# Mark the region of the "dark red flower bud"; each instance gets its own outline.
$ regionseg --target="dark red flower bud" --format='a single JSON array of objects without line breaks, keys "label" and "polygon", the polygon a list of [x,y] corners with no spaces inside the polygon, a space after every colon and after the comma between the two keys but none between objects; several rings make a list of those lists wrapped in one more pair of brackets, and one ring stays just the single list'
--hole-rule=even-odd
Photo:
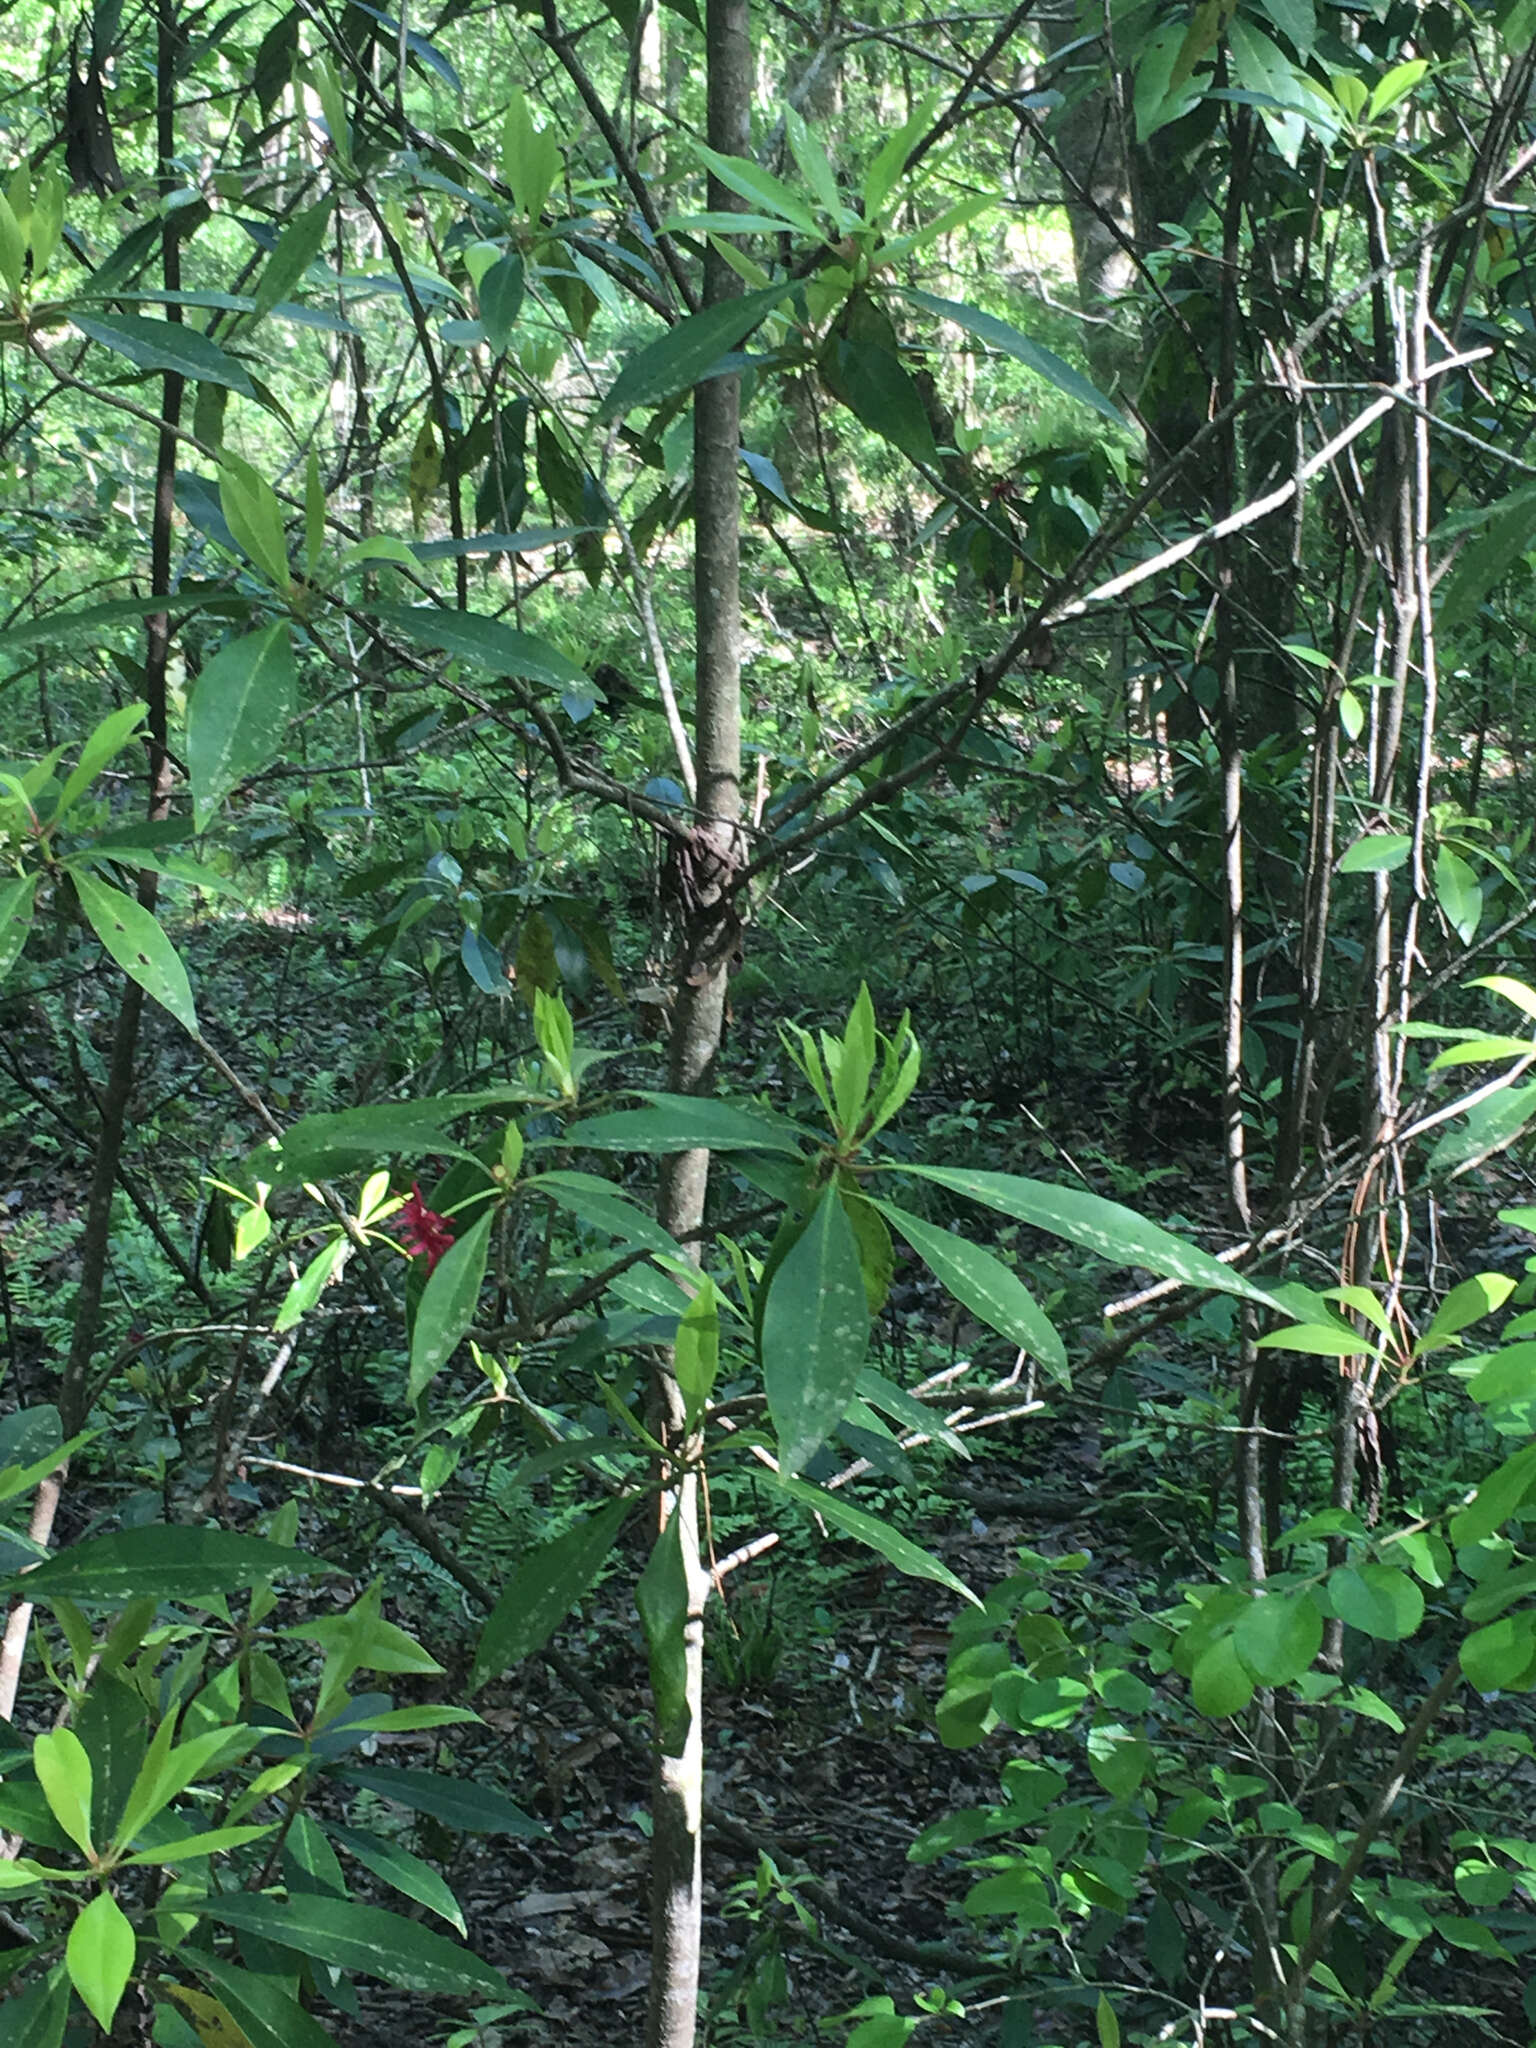
[{"label": "dark red flower bud", "polygon": [[405,1249],[413,1256],[425,1256],[429,1275],[443,1255],[454,1242],[454,1231],[450,1220],[427,1207],[418,1183],[413,1181],[411,1194],[399,1213],[399,1231]]}]

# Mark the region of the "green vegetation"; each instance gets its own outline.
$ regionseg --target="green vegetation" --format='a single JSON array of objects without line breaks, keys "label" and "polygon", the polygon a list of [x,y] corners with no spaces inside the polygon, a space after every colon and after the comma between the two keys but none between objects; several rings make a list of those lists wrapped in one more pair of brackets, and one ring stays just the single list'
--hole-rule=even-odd
[{"label": "green vegetation", "polygon": [[750,14],[745,0],[437,10],[102,1],[84,18],[25,0],[8,12],[0,202],[0,1490],[8,1625],[0,1652],[0,2036],[22,2048],[594,2044],[1311,2044],[1536,2043],[1536,1209],[1527,1162],[1536,1109],[1536,880],[1522,677],[1536,599],[1530,1],[1316,8],[1311,0],[1204,0],[1012,13]]}]

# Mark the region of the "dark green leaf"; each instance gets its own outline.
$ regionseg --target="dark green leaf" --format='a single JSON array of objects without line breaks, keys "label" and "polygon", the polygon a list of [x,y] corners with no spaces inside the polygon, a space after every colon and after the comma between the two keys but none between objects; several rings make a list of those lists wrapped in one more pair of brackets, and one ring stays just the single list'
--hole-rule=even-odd
[{"label": "dark green leaf", "polygon": [[297,1550],[261,1539],[215,1528],[150,1524],[77,1543],[25,1575],[4,1581],[5,1591],[15,1591],[24,1584],[28,1599],[47,1600],[59,1595],[80,1603],[120,1606],[139,1598],[196,1602],[283,1578],[329,1571],[333,1568]]},{"label": "dark green leaf", "polygon": [[626,361],[597,414],[599,424],[620,417],[634,408],[656,405],[698,384],[787,297],[788,284],[771,286],[724,301],[687,316]]},{"label": "dark green leaf", "polygon": [[148,371],[177,373],[189,381],[217,384],[251,398],[257,396],[246,369],[209,338],[190,325],[134,315],[71,314],[72,323],[84,336]]},{"label": "dark green leaf", "polygon": [[154,915],[133,898],[81,870],[72,869],[72,879],[84,913],[108,953],[126,973],[194,1035],[199,1028],[189,980],[182,961]]},{"label": "dark green leaf", "polygon": [[507,1992],[504,1978],[476,1955],[400,1914],[319,1893],[308,1893],[289,1900],[254,1894],[232,1895],[187,1902],[206,1917],[344,1970],[361,1972],[401,1988],[427,1995],[445,1994],[475,1998],[498,1998]]},{"label": "dark green leaf", "polygon": [[978,1317],[1034,1357],[1060,1382],[1070,1383],[1065,1348],[1060,1337],[1014,1272],[992,1253],[888,1203],[874,1203],[952,1295]]},{"label": "dark green leaf", "polygon": [[851,1401],[868,1346],[870,1322],[856,1240],[835,1184],[828,1184],[803,1231],[771,1276],[762,1317],[761,1348],[765,1389],[784,1473],[797,1473],[831,1432]]},{"label": "dark green leaf", "polygon": [[341,1782],[376,1793],[462,1832],[538,1837],[546,1830],[492,1787],[479,1782],[451,1778],[425,1769],[374,1766],[353,1768],[340,1774]]},{"label": "dark green leaf", "polygon": [[434,606],[411,606],[383,603],[372,606],[371,615],[382,625],[404,634],[421,646],[442,649],[451,656],[471,662],[494,676],[519,678],[560,691],[590,687],[590,677],[548,642],[486,615]]},{"label": "dark green leaf", "polygon": [[931,1581],[945,1587],[977,1606],[981,1604],[976,1595],[946,1565],[873,1514],[855,1507],[840,1494],[835,1494],[788,1475],[765,1472],[757,1476],[819,1515],[822,1519],[879,1554],[905,1576]]},{"label": "dark green leaf", "polygon": [[905,287],[900,295],[929,312],[956,325],[1039,374],[1066,395],[1085,404],[1118,427],[1125,429],[1124,415],[1089,380],[1051,350],[1030,340],[1005,322],[970,305],[941,298],[920,290]]},{"label": "dark green leaf", "polygon": [[427,1280],[417,1311],[413,1328],[407,1398],[414,1405],[437,1372],[447,1363],[473,1321],[485,1272],[493,1211],[487,1210],[443,1255]]},{"label": "dark green leaf", "polygon": [[211,1952],[187,1944],[177,1954],[208,1981],[253,2048],[335,2048],[335,2038],[291,1997],[277,1977],[243,1970]]},{"label": "dark green leaf", "polygon": [[439,1916],[467,1940],[467,1930],[458,1901],[442,1876],[429,1864],[391,1840],[332,1822],[328,1830],[334,1840],[376,1877],[396,1891]]},{"label": "dark green leaf", "polygon": [[476,1653],[471,1683],[472,1691],[543,1647],[549,1637],[589,1590],[611,1551],[633,1502],[617,1499],[589,1514],[559,1537],[533,1550],[517,1564],[485,1625]]},{"label": "dark green leaf", "polygon": [[197,830],[206,830],[226,795],[277,758],[295,707],[296,672],[288,625],[282,621],[224,645],[205,666],[195,684],[188,713],[186,743]]},{"label": "dark green leaf", "polygon": [[661,1155],[696,1149],[725,1152],[762,1151],[798,1157],[802,1136],[793,1125],[772,1113],[705,1098],[646,1092],[652,1109],[613,1112],[573,1124],[563,1135],[562,1143],[595,1150],[632,1151]]},{"label": "dark green leaf", "polygon": [[657,1539],[636,1586],[636,1603],[646,1640],[658,1743],[664,1756],[680,1756],[689,1732],[691,1717],[687,1687],[686,1629],[689,1603],[687,1571],[681,1543],[682,1516],[675,1510]]}]

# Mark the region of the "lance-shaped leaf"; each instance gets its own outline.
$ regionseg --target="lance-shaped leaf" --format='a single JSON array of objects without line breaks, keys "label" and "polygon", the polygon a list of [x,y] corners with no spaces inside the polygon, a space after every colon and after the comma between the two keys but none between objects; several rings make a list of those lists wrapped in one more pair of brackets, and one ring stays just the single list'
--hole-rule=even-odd
[{"label": "lance-shaped leaf", "polygon": [[194,1035],[199,1031],[187,969],[156,918],[133,898],[75,867],[71,874],[82,909],[106,950],[122,969]]},{"label": "lance-shaped leaf", "polygon": [[1033,1356],[1060,1382],[1070,1382],[1065,1345],[1037,1303],[1011,1269],[991,1252],[885,1202],[874,1203],[951,1294],[980,1319]]},{"label": "lance-shaped leaf", "polygon": [[206,829],[225,795],[271,763],[279,751],[295,705],[295,666],[287,624],[281,622],[226,644],[203,669],[194,688],[187,719],[187,752],[197,829]]},{"label": "lance-shaped leaf", "polygon": [[254,315],[259,319],[290,298],[322,251],[332,211],[333,197],[328,194],[315,205],[289,218],[258,279],[254,297]]},{"label": "lance-shaped leaf", "polygon": [[773,1273],[762,1314],[761,1345],[765,1390],[778,1441],[781,1466],[788,1475],[799,1471],[832,1431],[851,1401],[867,1350],[870,1321],[856,1238],[835,1185],[829,1183],[801,1234]]},{"label": "lance-shaped leaf", "polygon": [[1273,1307],[1273,1296],[1226,1264],[1121,1205],[1083,1190],[1060,1187],[1019,1176],[941,1167],[911,1166],[896,1169],[925,1179],[1046,1232],[1082,1246],[1112,1265],[1138,1267],[1194,1288],[1227,1294]]},{"label": "lance-shaped leaf", "polygon": [[636,1603],[646,1640],[658,1744],[665,1756],[681,1755],[692,1721],[687,1689],[686,1629],[688,1606],[687,1570],[682,1547],[680,1513],[674,1512],[660,1534],[636,1586]]},{"label": "lance-shaped leaf", "polygon": [[178,374],[189,381],[219,385],[251,398],[257,396],[245,368],[205,335],[191,325],[140,316],[73,313],[71,322],[83,335],[146,371]]},{"label": "lance-shaped leaf", "polygon": [[3,981],[23,949],[31,927],[38,877],[30,874],[0,887],[0,981]]},{"label": "lance-shaped leaf", "polygon": [[766,1152],[799,1156],[803,1134],[791,1122],[771,1112],[699,1097],[644,1091],[651,1109],[614,1112],[579,1122],[565,1130],[561,1144],[598,1150],[643,1152],[659,1155],[697,1149],[725,1152]]},{"label": "lance-shaped leaf", "polygon": [[973,1605],[982,1605],[975,1594],[950,1568],[875,1515],[857,1507],[843,1497],[786,1474],[765,1473],[757,1475],[814,1512],[824,1520],[878,1553],[905,1576],[929,1580],[956,1593]]},{"label": "lance-shaped leaf", "polygon": [[26,1573],[0,1581],[0,1591],[16,1591],[24,1582],[29,1600],[47,1600],[59,1595],[76,1602],[121,1607],[136,1599],[195,1601],[211,1595],[224,1595],[276,1578],[330,1571],[335,1569],[300,1551],[252,1536],[214,1528],[149,1524],[80,1542]]},{"label": "lance-shaped leaf", "polygon": [[1048,348],[1034,342],[1002,320],[975,307],[908,287],[900,294],[911,303],[957,325],[991,347],[996,348],[1046,379],[1064,394],[1088,406],[1123,430],[1127,424],[1120,410],[1083,375]]},{"label": "lance-shaped leaf", "polygon": [[375,604],[370,615],[383,625],[403,633],[420,645],[444,650],[448,655],[474,663],[493,675],[517,677],[558,690],[590,688],[590,677],[549,642],[483,614],[432,606]]},{"label": "lance-shaped leaf", "polygon": [[411,1920],[390,1911],[319,1893],[283,1900],[268,1895],[236,1894],[195,1902],[195,1908],[206,1917],[333,1966],[370,1975],[407,1991],[494,1999],[506,1993],[505,1979],[470,1951]]},{"label": "lance-shaped leaf", "polygon": [[188,1947],[182,1952],[188,1964],[212,1983],[252,2048],[335,2048],[335,2037],[296,2002],[277,1979],[240,1968],[209,1951]]},{"label": "lance-shaped leaf", "polygon": [[473,1320],[486,1267],[492,1213],[488,1211],[443,1254],[426,1283],[417,1311],[413,1330],[407,1398],[413,1405],[459,1344]]},{"label": "lance-shaped leaf", "polygon": [[471,1691],[540,1649],[590,1588],[612,1548],[633,1502],[617,1499],[585,1517],[559,1537],[532,1550],[516,1566],[485,1625],[477,1651],[471,1681]]},{"label": "lance-shaped leaf", "polygon": [[623,416],[632,409],[658,404],[698,384],[759,325],[786,296],[790,286],[782,283],[715,304],[682,319],[626,362],[599,409],[598,424]]}]

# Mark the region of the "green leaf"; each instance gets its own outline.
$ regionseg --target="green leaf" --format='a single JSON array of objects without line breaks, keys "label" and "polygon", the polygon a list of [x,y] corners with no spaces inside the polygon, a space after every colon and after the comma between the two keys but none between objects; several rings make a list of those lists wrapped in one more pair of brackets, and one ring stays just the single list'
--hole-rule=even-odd
[{"label": "green leaf", "polygon": [[78,1543],[23,1575],[16,1574],[0,1583],[8,1593],[24,1588],[31,1601],[64,1597],[82,1604],[121,1607],[136,1599],[198,1602],[280,1578],[326,1572],[336,1569],[300,1551],[262,1539],[215,1528],[148,1524]]},{"label": "green leaf", "polygon": [[927,1179],[969,1199],[1083,1247],[1113,1265],[1138,1267],[1202,1290],[1211,1290],[1273,1307],[1273,1296],[1226,1264],[1121,1205],[1085,1191],[1061,1187],[1013,1175],[931,1166],[904,1166],[893,1170]]},{"label": "green leaf", "polygon": [[930,1224],[889,1203],[873,1202],[951,1294],[980,1319],[1036,1358],[1061,1384],[1071,1384],[1063,1341],[1024,1286],[1008,1266],[988,1250]]},{"label": "green leaf", "polygon": [[215,1987],[221,2000],[244,2033],[252,2048],[336,2048],[335,2038],[291,1997],[278,1978],[243,1970],[211,1952],[187,1945],[177,1953]]},{"label": "green leaf", "polygon": [[696,142],[693,152],[720,183],[764,212],[808,234],[817,233],[817,221],[813,212],[790,187],[751,159],[722,154]]},{"label": "green leaf", "polygon": [[52,1733],[36,1736],[33,1747],[34,1769],[50,1809],[62,1830],[88,1857],[92,1852],[91,1816],[93,1773],[90,1757],[73,1729],[61,1728]]},{"label": "green leaf", "polygon": [[4,2004],[7,2048],[61,2048],[70,2007],[69,1978],[61,1964],[44,1979],[31,1985]]},{"label": "green leaf", "polygon": [[899,295],[939,318],[954,323],[990,347],[995,348],[1041,376],[1066,396],[1087,405],[1124,432],[1127,423],[1122,413],[1092,382],[1051,350],[1029,339],[1004,321],[969,304],[948,300],[914,288],[904,288]]},{"label": "green leaf", "polygon": [[1526,1690],[1536,1679],[1536,1614],[1528,1611],[1503,1617],[1469,1635],[1460,1649],[1461,1668],[1469,1681],[1479,1692]]},{"label": "green leaf", "polygon": [[1210,1718],[1221,1718],[1240,1712],[1248,1703],[1254,1691],[1254,1682],[1239,1656],[1233,1634],[1223,1634],[1209,1644],[1196,1661],[1191,1678],[1192,1698],[1197,1711]]},{"label": "green leaf", "polygon": [[1100,2048],[1121,2048],[1121,2032],[1118,2020],[1106,1994],[1101,1991],[1098,1998],[1096,2013],[1096,2030]]},{"label": "green leaf", "polygon": [[407,1399],[414,1406],[436,1374],[453,1354],[474,1319],[486,1266],[493,1211],[488,1209],[444,1254],[428,1278],[417,1310],[413,1329]]},{"label": "green leaf", "polygon": [[71,313],[71,322],[81,334],[144,370],[177,374],[189,381],[215,384],[254,399],[257,394],[244,367],[209,338],[188,324],[134,315],[85,314]]},{"label": "green leaf", "polygon": [[1372,91],[1366,109],[1367,120],[1373,122],[1410,94],[1427,73],[1429,65],[1426,59],[1413,59],[1398,64],[1389,69]]},{"label": "green leaf", "polygon": [[872,341],[834,336],[821,355],[821,371],[829,390],[870,430],[881,435],[914,462],[932,468],[939,463],[939,453],[918,387],[894,354]]},{"label": "green leaf", "polygon": [[471,1692],[542,1648],[559,1625],[587,1593],[612,1550],[622,1526],[634,1503],[620,1498],[587,1515],[560,1536],[530,1551],[515,1567],[484,1626],[476,1653],[470,1685]]},{"label": "green leaf", "polygon": [[1443,1172],[1499,1150],[1516,1140],[1536,1114],[1536,1082],[1506,1087],[1473,1108],[1460,1128],[1449,1131],[1432,1150],[1428,1164],[1432,1172]]},{"label": "green leaf", "polygon": [[275,1334],[281,1334],[294,1327],[315,1307],[340,1266],[348,1248],[348,1241],[338,1233],[314,1254],[288,1289],[274,1319],[273,1328]]},{"label": "green leaf", "polygon": [[1494,1533],[1519,1510],[1536,1485],[1536,1444],[1530,1444],[1515,1453],[1485,1479],[1467,1506],[1451,1518],[1449,1526],[1449,1538],[1458,1548],[1479,1543]]},{"label": "green leaf", "polygon": [[104,2033],[110,2033],[118,2007],[132,1973],[138,1946],[132,1926],[110,1893],[103,1891],[90,1901],[76,1917],[67,1939],[65,1958],[70,1982]]},{"label": "green leaf", "polygon": [[22,877],[0,888],[0,983],[4,980],[23,949],[30,931],[39,876],[34,874]]},{"label": "green leaf", "polygon": [[300,213],[290,215],[258,278],[254,296],[254,320],[261,319],[281,303],[289,300],[323,250],[334,203],[333,195],[328,194],[316,204]]},{"label": "green leaf", "polygon": [[432,605],[416,606],[381,603],[373,605],[371,615],[380,624],[406,635],[420,646],[443,650],[451,656],[471,662],[497,677],[515,677],[559,691],[590,689],[590,677],[542,637],[523,632],[487,615]]},{"label": "green leaf", "polygon": [[286,593],[293,587],[283,515],[273,488],[255,468],[227,450],[221,454],[219,499],[225,522],[239,547],[277,589]]},{"label": "green leaf", "polygon": [[1442,584],[1437,608],[1437,623],[1441,630],[1459,624],[1512,569],[1536,536],[1536,486],[1528,484],[1483,509],[1479,522],[1487,530],[1464,542],[1453,568]]},{"label": "green leaf", "polygon": [[1476,1275],[1459,1284],[1441,1302],[1432,1320],[1415,1347],[1415,1355],[1422,1355],[1449,1342],[1463,1330],[1502,1307],[1517,1284],[1512,1276],[1489,1272]]},{"label": "green leaf", "polygon": [[597,1176],[574,1171],[555,1171],[527,1177],[523,1187],[544,1194],[579,1220],[629,1244],[640,1246],[677,1258],[678,1245],[659,1224],[625,1196],[619,1188]]},{"label": "green leaf", "polygon": [[271,1834],[276,1822],[262,1825],[249,1824],[235,1825],[177,1837],[165,1843],[124,1858],[124,1867],[150,1867],[162,1865],[177,1865],[224,1853]]},{"label": "green leaf", "polygon": [[1341,874],[1393,871],[1403,866],[1410,854],[1413,842],[1409,835],[1393,833],[1367,834],[1347,848],[1338,860],[1337,871]]},{"label": "green leaf", "polygon": [[680,1319],[673,1347],[672,1369],[683,1398],[685,1428],[691,1430],[703,1414],[718,1373],[720,1358],[720,1307],[714,1284],[708,1275],[701,1275],[696,1292]]},{"label": "green leaf", "polygon": [[75,764],[64,784],[55,815],[62,817],[101,771],[139,732],[147,713],[147,705],[139,699],[112,712],[98,724],[83,744]]},{"label": "green leaf", "polygon": [[773,1486],[880,1555],[905,1576],[931,1581],[947,1588],[975,1606],[982,1604],[974,1593],[946,1565],[873,1514],[853,1506],[841,1496],[782,1473],[763,1472],[756,1477]]},{"label": "green leaf", "polygon": [[500,1999],[507,1991],[505,1978],[474,1954],[400,1914],[319,1893],[283,1900],[264,1894],[227,1895],[187,1903],[205,1917],[344,1970],[357,1971],[418,1994]]},{"label": "green leaf", "polygon": [[481,318],[489,343],[498,354],[504,354],[509,347],[524,296],[524,266],[522,257],[515,251],[510,251],[493,264],[478,281],[477,291]]},{"label": "green leaf", "polygon": [[689,1602],[686,1563],[682,1548],[682,1515],[675,1508],[656,1540],[636,1586],[636,1603],[647,1645],[657,1743],[663,1756],[681,1755],[691,1726],[691,1709],[688,1697],[686,1633]]},{"label": "green leaf", "polygon": [[522,1091],[504,1088],[405,1101],[370,1104],[339,1112],[320,1113],[300,1119],[284,1133],[279,1149],[263,1148],[254,1156],[260,1178],[279,1186],[295,1186],[357,1164],[370,1164],[389,1153],[444,1154],[471,1162],[476,1156],[444,1135],[451,1123],[468,1114],[525,1098]]},{"label": "green leaf", "polygon": [[1412,1578],[1395,1568],[1379,1564],[1337,1567],[1328,1577],[1328,1593],[1336,1618],[1378,1640],[1399,1641],[1413,1634],[1424,1617],[1424,1595]]},{"label": "green leaf", "polygon": [[1265,1334],[1257,1340],[1256,1348],[1273,1349],[1313,1356],[1348,1357],[1371,1352],[1374,1348],[1372,1339],[1344,1325],[1329,1322],[1288,1326]]},{"label": "green leaf", "polygon": [[224,796],[276,759],[295,709],[296,673],[288,626],[282,621],[228,643],[205,665],[193,689],[187,720],[187,753],[197,830],[206,830]]},{"label": "green leaf", "polygon": [[708,1098],[641,1091],[653,1106],[647,1110],[618,1111],[581,1121],[567,1128],[560,1142],[571,1147],[662,1155],[697,1149],[722,1152],[767,1152],[800,1157],[802,1135],[793,1124],[771,1112],[745,1108]]},{"label": "green leaf", "polygon": [[198,1025],[189,979],[181,959],[154,915],[131,897],[77,868],[70,868],[71,876],[83,911],[110,956],[153,999],[163,1005],[190,1033],[197,1035]]},{"label": "green leaf", "polygon": [[433,1867],[393,1841],[333,1822],[328,1824],[328,1834],[371,1873],[393,1889],[442,1918],[467,1940],[467,1930],[459,1903],[447,1883]]},{"label": "green leaf", "polygon": [[857,1244],[835,1184],[829,1183],[804,1229],[770,1279],[762,1317],[761,1352],[767,1402],[777,1436],[781,1467],[787,1475],[799,1471],[831,1432],[850,1403],[867,1350],[870,1324]]},{"label": "green leaf", "polygon": [[542,1836],[547,1830],[495,1789],[478,1781],[454,1779],[425,1769],[371,1766],[353,1768],[340,1774],[341,1782],[376,1794],[427,1815],[458,1831],[530,1838]]},{"label": "green leaf", "polygon": [[1263,1686],[1289,1685],[1311,1667],[1321,1646],[1324,1619],[1308,1593],[1283,1594],[1265,1591],[1250,1601],[1233,1628],[1233,1641],[1240,1660],[1250,1675]]},{"label": "green leaf", "polygon": [[1475,937],[1483,913],[1483,895],[1477,876],[1470,864],[1449,847],[1443,846],[1437,852],[1434,870],[1434,882],[1436,898],[1448,922],[1464,945],[1470,945]]},{"label": "green leaf", "polygon": [[715,304],[686,316],[626,361],[598,411],[599,426],[638,408],[657,405],[697,385],[726,355],[731,354],[787,295],[790,285],[782,283]]}]

